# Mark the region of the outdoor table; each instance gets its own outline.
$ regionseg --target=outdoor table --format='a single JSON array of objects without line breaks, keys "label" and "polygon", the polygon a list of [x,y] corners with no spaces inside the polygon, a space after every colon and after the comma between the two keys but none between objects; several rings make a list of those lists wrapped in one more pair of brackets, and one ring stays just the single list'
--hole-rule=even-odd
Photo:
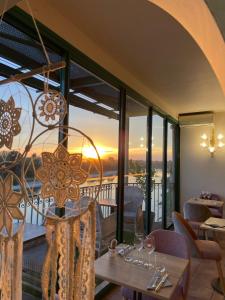
[{"label": "outdoor table", "polygon": [[188,260],[156,252],[159,260],[161,255],[165,263],[165,267],[169,275],[169,279],[173,286],[163,288],[157,293],[152,290],[147,290],[147,287],[153,275],[153,271],[145,268],[125,261],[124,258],[119,255],[112,257],[107,253],[102,256],[95,261],[95,271],[96,277],[109,282],[113,283],[117,285],[126,287],[134,290],[134,294],[138,293],[138,299],[141,299],[142,294],[152,296],[157,299],[166,300],[172,299],[173,294],[182,277],[188,266]]},{"label": "outdoor table", "polygon": [[98,203],[100,206],[105,206],[115,208],[117,207],[116,200],[114,199],[100,199],[99,198]]}]

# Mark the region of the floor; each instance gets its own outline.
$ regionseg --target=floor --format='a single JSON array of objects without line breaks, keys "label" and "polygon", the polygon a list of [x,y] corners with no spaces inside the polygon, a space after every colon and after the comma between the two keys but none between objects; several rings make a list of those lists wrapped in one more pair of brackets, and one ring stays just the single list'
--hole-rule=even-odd
[{"label": "floor", "polygon": [[[192,259],[191,268],[191,280],[190,284],[189,293],[187,300],[224,300],[225,298],[221,295],[212,289],[211,284],[212,279],[218,276],[216,265],[216,263],[212,261],[206,260]],[[122,299],[120,292],[120,287],[115,287],[104,297],[102,297],[102,300],[118,300]],[[225,275],[225,237],[217,236],[218,240],[220,240],[220,243],[223,249],[224,258],[223,259],[223,270]]]}]

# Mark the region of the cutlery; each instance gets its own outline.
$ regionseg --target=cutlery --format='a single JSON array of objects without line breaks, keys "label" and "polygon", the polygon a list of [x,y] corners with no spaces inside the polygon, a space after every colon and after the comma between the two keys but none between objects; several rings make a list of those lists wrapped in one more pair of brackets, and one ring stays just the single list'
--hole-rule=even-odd
[{"label": "cutlery", "polygon": [[147,289],[152,290],[154,290],[156,287],[161,278],[161,276],[160,272],[155,272],[155,273],[148,286]]},{"label": "cutlery", "polygon": [[168,273],[166,273],[161,279],[157,286],[156,285],[155,292],[158,292],[163,285],[166,281],[168,277]]}]

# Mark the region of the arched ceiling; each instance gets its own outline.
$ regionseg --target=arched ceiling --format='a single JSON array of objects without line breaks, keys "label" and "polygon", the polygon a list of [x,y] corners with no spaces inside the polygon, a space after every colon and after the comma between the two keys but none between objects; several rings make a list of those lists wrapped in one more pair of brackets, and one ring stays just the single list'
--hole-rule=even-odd
[{"label": "arched ceiling", "polygon": [[[67,0],[63,1],[57,0],[47,0],[49,7],[52,7],[71,24],[101,48],[103,52],[108,54],[122,68],[131,74],[147,88],[150,89],[165,106],[170,108],[174,115],[187,112],[209,110],[220,111],[225,110],[225,98],[216,76],[205,55],[190,34],[175,19],[162,9],[146,0],[75,0]],[[42,10],[37,0],[33,0],[32,4],[39,19],[48,27],[48,19],[42,19],[40,14],[44,14],[45,6]],[[127,84],[132,85],[132,83],[121,75],[120,79],[125,80]],[[111,71],[111,65],[106,64],[102,66]],[[73,32],[73,27],[65,29],[69,32]],[[143,90],[144,96],[148,96]],[[53,29],[52,21],[50,28]],[[79,48],[82,50],[82,44]]]}]

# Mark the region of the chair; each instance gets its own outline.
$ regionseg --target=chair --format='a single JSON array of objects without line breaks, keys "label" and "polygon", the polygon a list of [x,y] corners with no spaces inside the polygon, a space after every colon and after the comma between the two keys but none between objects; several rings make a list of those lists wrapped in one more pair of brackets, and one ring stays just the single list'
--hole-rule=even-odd
[{"label": "chair", "polygon": [[[219,207],[219,208],[212,207],[209,205],[208,207],[213,217],[219,218],[223,218],[223,207]],[[219,196],[219,195],[211,193],[201,193],[200,196],[201,199],[206,199],[210,200],[223,201]]]},{"label": "chair", "polygon": [[144,194],[142,190],[139,187],[135,186],[125,186],[124,189],[124,230],[130,232],[134,232],[137,215],[138,211],[140,214],[140,210],[142,210],[142,205],[144,201]]},{"label": "chair", "polygon": [[174,227],[176,232],[181,234],[186,237],[187,242],[189,246],[190,252],[193,257],[195,257],[203,259],[215,260],[217,265],[218,272],[220,280],[221,287],[225,296],[225,286],[223,273],[221,264],[222,258],[222,257],[221,249],[217,242],[213,241],[203,240],[198,240],[196,235],[187,221],[183,218],[181,214],[177,212],[173,212],[173,219]]},{"label": "chair", "polygon": [[99,256],[105,251],[106,251],[112,239],[115,238],[116,232],[116,214],[115,212],[104,218],[101,207],[97,202],[96,204],[96,248],[97,256]]},{"label": "chair", "polygon": [[192,228],[192,229],[197,231],[197,236],[199,236],[200,228],[200,227],[208,218],[212,217],[212,215],[210,209],[206,206],[203,205],[186,202],[184,205],[184,217],[188,222]]},{"label": "chair", "polygon": [[[186,240],[183,236],[178,233],[171,231],[159,229],[154,231],[149,235],[155,237],[156,251],[170,255],[175,256],[182,258],[189,259],[189,264],[187,269],[183,276],[183,278],[181,282],[178,286],[172,298],[170,299],[177,300],[182,300],[186,299],[187,295],[190,275],[190,255],[188,247]],[[127,300],[133,300],[133,290],[131,289],[122,287],[122,296]],[[155,300],[155,298],[143,294],[142,299],[145,300]],[[179,247],[176,246],[179,245]]]}]

